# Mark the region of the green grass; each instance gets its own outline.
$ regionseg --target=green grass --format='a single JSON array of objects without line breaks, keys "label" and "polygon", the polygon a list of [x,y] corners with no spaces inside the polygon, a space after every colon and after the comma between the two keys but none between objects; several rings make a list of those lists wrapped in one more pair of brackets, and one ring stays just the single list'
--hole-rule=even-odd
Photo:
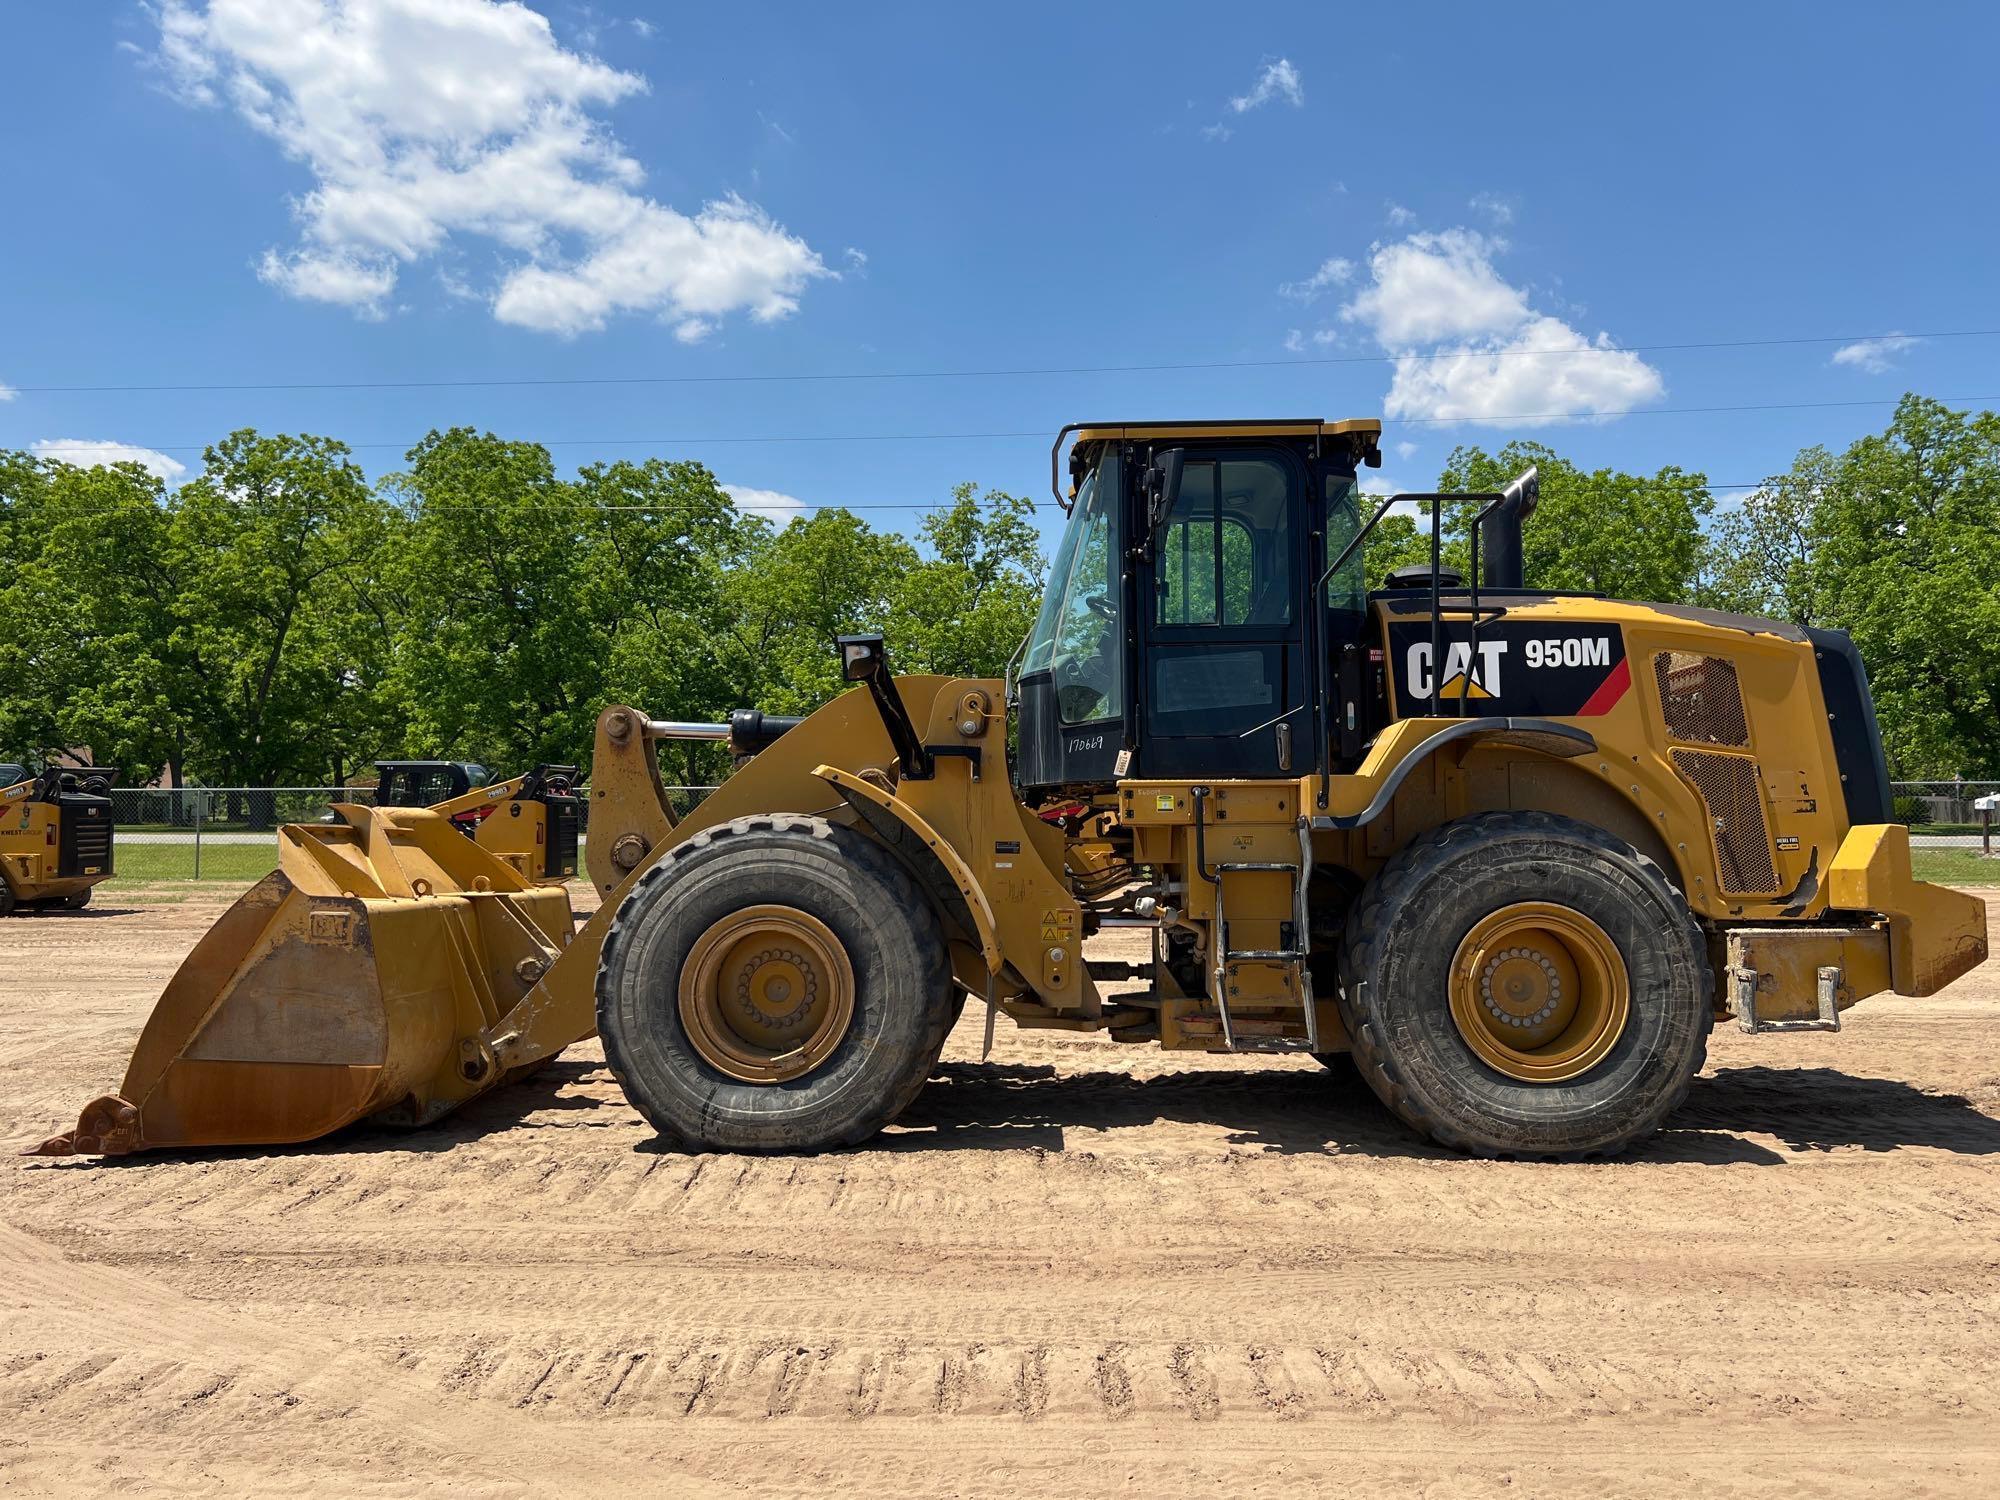
[{"label": "green grass", "polygon": [[[115,845],[115,875],[105,886],[111,892],[166,881],[188,881],[196,878],[193,844],[142,844],[126,842]],[[205,844],[201,850],[199,879],[205,882],[253,883],[277,867],[278,852],[275,838],[265,844]]]},{"label": "green grass", "polygon": [[1911,851],[1914,875],[1920,880],[1949,885],[2000,886],[2000,858],[1984,859],[1976,849],[1952,848],[1916,848]]},{"label": "green grass", "polygon": [[[193,843],[143,844],[124,842],[116,846],[116,876],[106,884],[107,894],[163,884],[196,880]],[[1975,848],[1917,848],[1912,850],[1914,873],[1918,879],[1950,885],[2000,886],[2000,858],[1983,859]],[[200,881],[246,887],[277,867],[276,839],[255,844],[205,844],[201,852]]]}]

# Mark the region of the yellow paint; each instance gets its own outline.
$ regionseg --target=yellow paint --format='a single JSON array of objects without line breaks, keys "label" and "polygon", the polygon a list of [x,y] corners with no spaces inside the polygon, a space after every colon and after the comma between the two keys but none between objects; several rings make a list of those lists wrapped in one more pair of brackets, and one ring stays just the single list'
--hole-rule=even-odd
[{"label": "yellow paint", "polygon": [[1988,954],[1984,903],[1973,895],[1913,879],[1907,827],[1894,825],[1858,825],[1848,831],[1830,865],[1827,878],[1828,902],[1837,910],[1876,913],[1888,919],[1890,939],[1890,969],[1897,994],[1927,996],[1978,965]]}]

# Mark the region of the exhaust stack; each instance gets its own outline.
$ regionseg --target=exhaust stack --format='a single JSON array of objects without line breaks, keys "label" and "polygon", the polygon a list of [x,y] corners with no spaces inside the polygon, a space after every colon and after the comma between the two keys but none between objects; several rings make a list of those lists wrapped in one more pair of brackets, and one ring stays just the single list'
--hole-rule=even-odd
[{"label": "exhaust stack", "polygon": [[1533,511],[1539,499],[1538,468],[1532,466],[1507,486],[1499,500],[1480,523],[1482,560],[1480,586],[1515,590],[1524,587],[1522,524]]}]

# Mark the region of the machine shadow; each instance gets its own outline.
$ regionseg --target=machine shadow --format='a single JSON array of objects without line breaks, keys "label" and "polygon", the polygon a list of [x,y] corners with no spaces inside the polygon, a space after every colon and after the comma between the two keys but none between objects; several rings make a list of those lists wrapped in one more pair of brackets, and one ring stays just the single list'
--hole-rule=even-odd
[{"label": "machine shadow", "polygon": [[[1140,1077],[1118,1072],[1059,1073],[1051,1066],[991,1063],[945,1063],[891,1131],[857,1149],[862,1152],[940,1149],[1070,1149],[1069,1132],[1129,1129],[1165,1122],[1220,1128],[1229,1146],[1276,1153],[1457,1159],[1457,1154],[1423,1142],[1394,1119],[1357,1077],[1314,1070],[1191,1070]],[[1770,1135],[1793,1151],[1927,1147],[1971,1155],[2000,1154],[2000,1123],[1962,1096],[1927,1092],[1904,1081],[1847,1074],[1836,1069],[1735,1068],[1695,1080],[1686,1103],[1661,1133],[1620,1158],[1635,1164],[1779,1164],[1785,1155],[1747,1136]]]},{"label": "machine shadow", "polygon": [[[1099,1134],[1168,1123],[1215,1129],[1226,1148],[1279,1154],[1465,1160],[1410,1133],[1353,1074],[1300,1069],[1191,1069],[1141,1077],[1116,1071],[1064,1072],[1043,1064],[954,1062],[941,1064],[922,1093],[888,1131],[846,1153],[862,1155],[944,1150],[1084,1152]],[[2000,1123],[1962,1095],[1928,1092],[1899,1080],[1847,1074],[1833,1068],[1729,1068],[1694,1081],[1688,1100],[1659,1134],[1618,1159],[1630,1165],[1781,1165],[1787,1155],[1748,1137],[1771,1136],[1792,1152],[1925,1147],[1965,1155],[2000,1155]],[[558,1058],[518,1082],[495,1089],[434,1124],[409,1130],[364,1122],[317,1141],[290,1146],[165,1151],[120,1158],[50,1160],[49,1167],[133,1169],[164,1160],[329,1155],[371,1151],[441,1154],[502,1131],[631,1127],[631,1106],[605,1087],[602,1062]],[[677,1142],[649,1135],[632,1149],[649,1154],[680,1154]]]}]

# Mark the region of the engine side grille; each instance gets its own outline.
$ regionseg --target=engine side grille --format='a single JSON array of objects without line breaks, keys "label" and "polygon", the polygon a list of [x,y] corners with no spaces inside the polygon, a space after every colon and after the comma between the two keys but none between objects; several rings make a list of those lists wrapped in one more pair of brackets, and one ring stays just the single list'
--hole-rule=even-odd
[{"label": "engine side grille", "polygon": [[579,835],[579,799],[569,796],[551,796],[544,799],[547,816],[547,845],[544,878],[552,879],[575,874],[577,866]]},{"label": "engine side grille", "polygon": [[1727,893],[1751,895],[1776,894],[1778,883],[1760,789],[1758,763],[1748,757],[1679,749],[1670,752],[1677,770],[1694,786],[1710,818],[1722,887]]},{"label": "engine side grille", "polygon": [[1735,664],[1727,658],[1677,651],[1660,651],[1653,660],[1667,733],[1678,740],[1748,749],[1749,736]]},{"label": "engine side grille", "polygon": [[110,799],[94,796],[65,794],[59,799],[60,827],[57,874],[59,878],[76,878],[92,875],[107,875],[113,872],[113,848],[114,824]]}]

